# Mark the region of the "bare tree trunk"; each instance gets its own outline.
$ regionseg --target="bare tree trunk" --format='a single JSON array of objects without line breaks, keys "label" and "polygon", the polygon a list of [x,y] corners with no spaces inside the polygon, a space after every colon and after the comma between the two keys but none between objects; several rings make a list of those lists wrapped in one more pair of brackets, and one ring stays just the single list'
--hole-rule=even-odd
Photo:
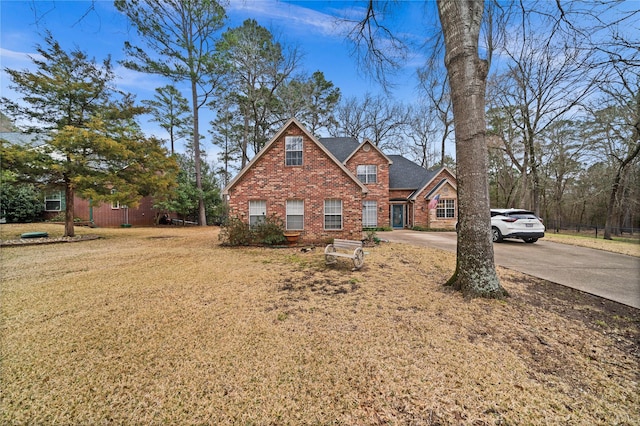
[{"label": "bare tree trunk", "polygon": [[463,292],[464,296],[503,297],[508,293],[502,287],[496,274],[491,236],[488,173],[488,152],[485,139],[486,132],[485,113],[485,93],[488,63],[478,57],[478,40],[484,5],[482,1],[438,0],[438,7],[443,30],[446,50],[445,63],[448,72],[452,98],[456,144],[459,217],[460,230],[458,234],[456,271],[447,284]]},{"label": "bare tree trunk", "polygon": [[202,226],[207,226],[206,211],[203,196],[202,187],[201,164],[201,155],[199,139],[199,110],[196,81],[192,79],[191,84],[193,112],[193,133],[194,157],[194,163],[196,183],[196,187],[198,191],[198,203],[199,225]]}]

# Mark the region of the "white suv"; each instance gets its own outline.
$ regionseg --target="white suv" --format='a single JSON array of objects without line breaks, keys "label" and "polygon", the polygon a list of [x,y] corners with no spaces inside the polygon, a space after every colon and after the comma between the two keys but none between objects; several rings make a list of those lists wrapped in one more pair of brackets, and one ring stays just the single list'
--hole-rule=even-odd
[{"label": "white suv", "polygon": [[540,219],[533,212],[519,209],[491,209],[491,215],[492,237],[493,242],[500,242],[507,238],[521,239],[526,243],[534,243],[540,238],[544,237],[545,228]]}]

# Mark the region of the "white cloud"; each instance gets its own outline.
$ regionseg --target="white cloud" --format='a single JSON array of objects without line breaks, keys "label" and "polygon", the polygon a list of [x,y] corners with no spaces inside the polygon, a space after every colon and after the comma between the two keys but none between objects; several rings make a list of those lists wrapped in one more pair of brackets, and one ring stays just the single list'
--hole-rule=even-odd
[{"label": "white cloud", "polygon": [[282,28],[299,32],[303,32],[310,36],[313,33],[333,37],[343,37],[345,29],[343,24],[335,16],[324,13],[298,5],[275,0],[260,0],[256,1],[242,0],[231,0],[228,7],[230,13],[236,12],[245,16],[251,16],[255,18],[264,18],[276,20]]}]

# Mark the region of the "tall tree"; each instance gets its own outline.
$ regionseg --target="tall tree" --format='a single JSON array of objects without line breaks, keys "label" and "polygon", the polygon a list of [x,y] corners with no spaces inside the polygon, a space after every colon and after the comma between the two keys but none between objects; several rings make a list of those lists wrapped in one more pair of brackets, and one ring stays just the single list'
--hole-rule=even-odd
[{"label": "tall tree", "polygon": [[171,154],[175,154],[175,143],[180,139],[191,134],[187,127],[192,120],[190,114],[191,110],[188,101],[173,85],[168,85],[155,89],[154,99],[141,101],[150,109],[153,116],[153,121],[157,122],[168,134]]},{"label": "tall tree", "polygon": [[[190,86],[193,127],[192,133],[195,164],[196,184],[199,193],[202,193],[202,181],[199,122],[199,112],[201,107],[207,104],[209,98],[218,87],[222,75],[217,65],[215,51],[215,35],[223,26],[225,15],[223,7],[216,0],[115,0],[115,6],[122,12],[126,14],[146,43],[147,47],[158,56],[154,57],[148,54],[148,50],[125,43],[125,49],[130,59],[122,62],[126,67],[143,72],[161,75],[169,78],[176,82],[186,81]],[[199,224],[204,227],[207,223],[204,199],[201,195],[199,202]]]},{"label": "tall tree", "polygon": [[604,239],[611,239],[616,206],[620,204],[619,197],[624,187],[625,178],[632,172],[632,166],[637,163],[640,156],[640,66],[628,67],[622,62],[614,62],[611,76],[600,84],[600,89],[604,95],[598,101],[594,102],[595,106],[590,108],[591,116],[590,124],[593,128],[596,147],[613,166],[614,171],[609,192],[607,208]]},{"label": "tall tree", "polygon": [[438,8],[444,36],[445,48],[445,65],[447,69],[451,91],[455,131],[459,211],[459,229],[457,247],[457,260],[456,271],[448,283],[468,296],[501,297],[507,294],[500,283],[495,270],[493,246],[490,238],[489,199],[487,172],[488,157],[486,141],[485,106],[485,92],[489,63],[479,57],[478,42],[483,13],[484,2],[471,2],[460,0],[438,0]]},{"label": "tall tree", "polygon": [[287,49],[277,40],[269,30],[261,26],[253,19],[248,19],[239,27],[226,31],[217,45],[220,55],[221,62],[225,64],[230,79],[229,89],[232,94],[227,96],[236,101],[244,121],[244,129],[241,142],[242,160],[242,168],[249,160],[249,147],[255,155],[266,143],[273,124],[271,120],[277,107],[276,89],[287,81],[298,66],[300,56],[296,48]]},{"label": "tall tree", "polygon": [[14,170],[21,180],[27,180],[50,186],[64,185],[66,201],[65,222],[65,236],[74,236],[74,196],[78,194],[96,201],[116,199],[124,204],[135,205],[141,196],[167,189],[171,184],[171,164],[158,140],[144,138],[133,118],[144,110],[134,106],[131,98],[127,95],[116,97],[118,93],[110,86],[114,76],[108,58],[101,65],[89,59],[85,53],[77,49],[67,53],[49,33],[45,39],[46,46],[37,46],[39,59],[32,58],[37,71],[5,69],[12,81],[12,88],[24,96],[17,102],[2,98],[2,105],[6,113],[30,119],[31,129],[45,135],[45,144],[37,148],[2,144],[2,157],[7,165]]},{"label": "tall tree", "polygon": [[446,144],[453,130],[453,118],[451,100],[449,89],[448,79],[445,71],[444,75],[438,69],[442,67],[436,67],[435,64],[430,64],[418,72],[419,83],[419,88],[425,96],[427,102],[428,108],[433,110],[440,124],[440,166],[443,167],[445,163],[446,148]]},{"label": "tall tree", "polygon": [[[507,294],[500,283],[495,270],[493,247],[490,239],[489,198],[487,171],[487,157],[485,113],[485,89],[489,63],[479,57],[479,39],[484,7],[484,1],[438,0],[437,4],[445,45],[445,64],[450,85],[455,129],[460,231],[458,235],[457,268],[448,284],[470,296],[501,297]],[[366,45],[374,60],[373,72],[376,76],[389,64],[392,68],[397,65],[378,46],[388,41],[379,39],[375,34],[385,34],[393,43],[398,40],[389,29],[379,24],[376,13],[377,2],[370,1],[366,10],[366,16],[355,28],[352,35],[358,45]]]},{"label": "tall tree", "polygon": [[560,120],[569,118],[568,114],[577,109],[581,101],[591,94],[596,77],[590,72],[592,59],[589,51],[574,34],[569,34],[561,27],[553,13],[545,13],[543,3],[529,9],[529,3],[520,3],[518,28],[511,36],[512,43],[505,44],[503,51],[508,58],[507,69],[501,77],[493,80],[498,83],[493,90],[493,99],[509,117],[516,128],[524,146],[522,161],[522,174],[521,207],[528,208],[539,214],[542,157],[540,137],[547,127]]}]

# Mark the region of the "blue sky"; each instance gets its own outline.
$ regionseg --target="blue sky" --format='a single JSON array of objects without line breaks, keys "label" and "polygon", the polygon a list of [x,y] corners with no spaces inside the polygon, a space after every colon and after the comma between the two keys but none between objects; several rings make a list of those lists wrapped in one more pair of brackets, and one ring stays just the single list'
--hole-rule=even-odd
[{"label": "blue sky", "polygon": [[[135,30],[115,8],[112,1],[50,1],[36,0],[13,1],[1,0],[0,64],[2,68],[23,69],[32,67],[29,56],[34,54],[36,44],[44,42],[42,34],[48,29],[67,51],[78,47],[99,61],[110,55],[116,64],[117,84],[120,89],[136,94],[137,100],[152,99],[154,89],[168,83],[159,77],[141,74],[128,70],[116,63],[124,58],[123,45],[126,40],[141,45]],[[351,54],[353,47],[344,37],[349,26],[335,20],[335,16],[361,18],[364,2],[323,1],[232,0],[226,9],[228,17],[226,28],[239,26],[247,17],[255,19],[286,43],[297,45],[304,54],[301,70],[309,74],[319,70],[342,91],[343,95],[347,97],[381,93],[381,88],[360,70],[355,56]],[[410,41],[419,44],[438,21],[434,18],[435,2],[418,2],[404,1],[383,16],[385,21]],[[415,70],[422,62],[421,55],[415,52],[409,56],[404,69],[391,81],[397,85],[390,94],[394,99],[409,103],[415,101],[416,84]],[[162,132],[156,125],[143,119],[141,124],[146,133],[162,137]],[[15,94],[8,89],[9,80],[2,70],[1,95],[14,98]],[[206,135],[208,121],[201,120],[204,124],[201,132]],[[212,148],[206,140],[204,148],[211,152]],[[425,30],[424,22],[429,22],[433,25]]]}]

